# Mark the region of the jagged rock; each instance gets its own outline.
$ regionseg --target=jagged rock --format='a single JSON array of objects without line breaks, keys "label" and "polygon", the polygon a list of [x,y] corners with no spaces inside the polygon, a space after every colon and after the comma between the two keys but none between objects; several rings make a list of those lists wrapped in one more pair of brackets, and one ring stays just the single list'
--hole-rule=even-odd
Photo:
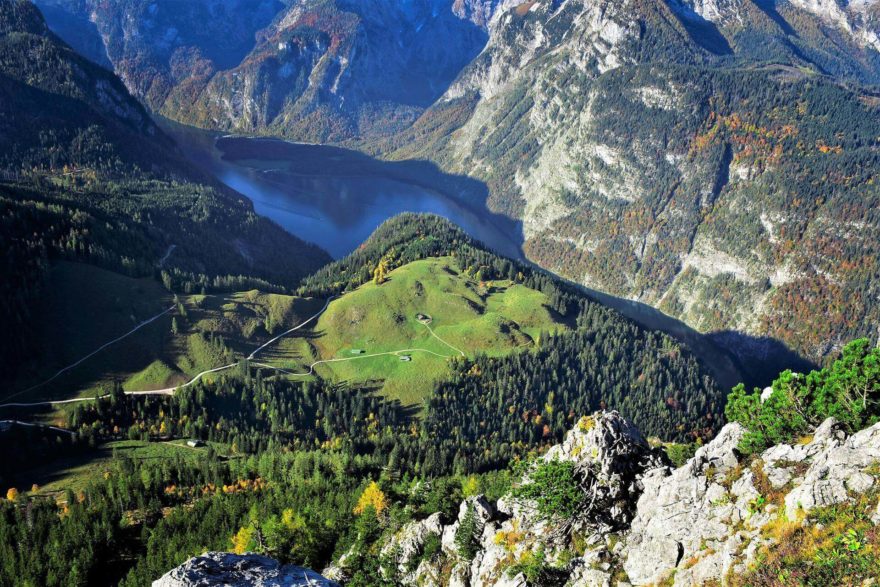
[{"label": "jagged rock", "polygon": [[322,570],[322,574],[328,579],[340,583],[344,583],[348,581],[349,575],[346,569],[348,560],[355,554],[354,549],[354,545],[351,548],[339,557],[335,563],[330,565]]},{"label": "jagged rock", "polygon": [[575,568],[564,587],[610,587],[611,581],[611,575],[604,571],[598,569],[590,568],[584,564]]},{"label": "jagged rock", "polygon": [[738,465],[740,455],[738,447],[745,433],[744,427],[736,422],[725,426],[711,442],[697,450],[694,457],[687,462],[693,474],[705,473],[709,467],[713,467],[717,473],[724,474]]},{"label": "jagged rock", "polygon": [[824,448],[813,459],[801,483],[785,496],[786,514],[790,520],[814,508],[836,504],[850,500],[849,491],[864,492],[875,484],[874,478],[864,473],[864,469],[880,461],[880,423],[859,432],[841,442],[837,433],[828,430],[834,428],[830,424],[826,427],[827,420],[818,430],[811,445],[818,444]]},{"label": "jagged rock", "polygon": [[190,559],[153,582],[153,587],[211,587],[219,585],[230,587],[340,587],[336,583],[311,570],[291,565],[281,565],[274,559],[254,554],[239,555],[222,552],[208,552],[204,554]]},{"label": "jagged rock", "polygon": [[403,526],[383,547],[381,552],[383,556],[393,557],[401,573],[406,573],[411,561],[421,553],[425,541],[430,534],[441,536],[443,532],[440,513],[436,513],[423,520],[411,522]]},{"label": "jagged rock", "polygon": [[[634,586],[669,581],[680,587],[723,581],[729,573],[745,574],[764,548],[774,546],[766,527],[795,508],[797,516],[813,507],[842,502],[876,487],[880,460],[880,423],[847,438],[833,418],[821,423],[807,444],[773,446],[747,465],[740,461],[739,445],[746,431],[738,424],[728,424],[685,465],[673,470],[651,449],[641,434],[616,412],[603,412],[580,422],[561,444],[550,449],[543,459],[572,461],[585,478],[582,489],[623,502],[618,511],[634,513],[609,532],[606,514],[587,510],[584,523],[570,528],[559,521],[540,516],[532,502],[507,495],[492,505],[481,495],[462,501],[456,521],[443,527],[438,519],[411,524],[402,529],[382,552],[418,552],[417,538],[427,531],[442,534],[444,559],[420,564],[413,574],[400,573],[404,584],[449,585],[456,587],[525,586],[523,575],[509,575],[511,563],[540,548],[550,563],[571,546],[569,531],[577,531],[582,538],[583,555],[569,563],[566,587],[604,587],[613,583],[611,568],[621,566]],[[454,536],[469,507],[473,507],[479,526],[478,550],[472,561],[460,559]],[[785,499],[785,509],[761,493],[766,486],[762,471],[775,489],[793,487]],[[872,521],[880,525],[880,505],[871,505]],[[452,569],[443,584],[441,569]],[[521,483],[529,483],[528,473]]]},{"label": "jagged rock", "polygon": [[[708,472],[721,476],[738,465],[738,445],[746,430],[738,424],[728,424],[719,433],[714,440],[699,449],[686,465],[670,473],[668,468],[654,469],[641,478],[644,490],[638,501],[636,515],[632,522],[624,555],[624,568],[632,582],[636,585],[660,581],[682,562],[705,550],[706,545],[722,545],[731,533],[729,524],[737,518],[738,508],[726,498],[724,488],[706,477]],[[744,496],[750,492],[744,483],[739,489]],[[729,561],[722,561],[722,568]]]},{"label": "jagged rock", "polygon": [[632,499],[638,492],[637,477],[647,470],[663,466],[666,462],[664,453],[652,449],[639,430],[616,411],[598,413],[591,417],[583,418],[566,436],[564,442],[551,448],[543,457],[544,461],[563,460],[575,462],[582,477],[581,486],[590,497],[590,506],[581,512],[579,519],[588,526],[608,531],[625,526],[633,514]]},{"label": "jagged rock", "polygon": [[523,574],[519,573],[512,577],[505,574],[495,583],[495,587],[528,587],[528,584]]},{"label": "jagged rock", "polygon": [[468,564],[464,562],[460,562],[454,566],[450,574],[449,587],[469,587],[470,568]]},{"label": "jagged rock", "polygon": [[458,517],[459,523],[465,516],[469,508],[472,507],[477,518],[483,525],[495,516],[495,507],[482,495],[478,495],[466,499],[460,506]]},{"label": "jagged rock", "polygon": [[423,560],[412,574],[412,580],[411,584],[418,585],[421,587],[439,587],[443,584],[441,578],[441,570],[438,564],[433,561]]},{"label": "jagged rock", "polygon": [[458,553],[457,547],[455,543],[455,536],[460,525],[467,513],[468,509],[472,507],[476,516],[477,524],[476,530],[478,534],[482,533],[487,523],[495,516],[496,508],[482,495],[477,495],[466,499],[460,504],[459,511],[456,521],[451,525],[447,526],[440,531],[442,548],[446,552],[456,554]]},{"label": "jagged rock", "polygon": [[798,474],[797,467],[829,447],[839,446],[845,438],[845,434],[838,423],[834,418],[827,418],[815,431],[812,440],[806,444],[794,446],[786,444],[781,444],[771,447],[762,453],[763,470],[774,489],[781,489],[793,481]]}]

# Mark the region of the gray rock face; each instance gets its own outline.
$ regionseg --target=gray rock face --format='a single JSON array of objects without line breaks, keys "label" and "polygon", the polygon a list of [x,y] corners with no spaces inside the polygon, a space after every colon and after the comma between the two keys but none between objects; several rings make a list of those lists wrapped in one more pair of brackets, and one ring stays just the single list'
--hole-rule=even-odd
[{"label": "gray rock face", "polygon": [[[716,552],[720,552],[731,532],[729,525],[742,517],[738,507],[720,484],[707,477],[707,473],[723,475],[737,465],[737,446],[746,431],[738,424],[731,424],[724,427],[713,441],[701,448],[685,466],[671,472],[667,469],[654,469],[642,479],[644,490],[638,501],[637,513],[632,522],[624,556],[624,567],[633,584],[660,582],[669,570],[674,569],[683,561],[704,549],[703,544],[717,544]],[[743,497],[751,494],[747,483],[741,483],[737,490]],[[712,560],[711,566],[724,571],[725,561]]]},{"label": "gray rock face", "polygon": [[432,534],[440,536],[443,531],[440,513],[436,513],[423,520],[407,523],[384,545],[381,552],[383,556],[392,557],[397,564],[400,573],[406,573],[410,563],[422,550],[426,539]]},{"label": "gray rock face", "polygon": [[[878,486],[880,479],[880,424],[848,437],[832,418],[817,428],[809,442],[798,445],[779,445],[746,462],[737,450],[746,430],[739,424],[728,424],[683,466],[673,470],[651,448],[638,429],[615,412],[603,412],[581,420],[559,445],[553,447],[541,458],[545,461],[569,461],[582,475],[581,490],[595,495],[600,507],[587,506],[577,521],[539,517],[534,503],[508,495],[493,504],[480,495],[463,501],[457,519],[445,526],[437,515],[406,525],[382,548],[385,554],[395,553],[402,572],[395,578],[406,585],[471,587],[526,586],[525,577],[510,571],[512,564],[535,552],[542,551],[546,562],[559,568],[565,587],[600,587],[629,585],[615,582],[613,569],[623,569],[632,585],[647,585],[670,581],[678,587],[722,582],[729,573],[744,574],[764,547],[771,547],[768,524],[810,523],[810,509],[845,502]],[[468,508],[473,508],[478,521],[478,551],[472,560],[463,559],[455,544],[455,534]],[[403,572],[431,532],[442,536],[442,552],[431,561],[422,561],[414,572]],[[572,531],[581,536],[581,555],[570,561]],[[880,504],[870,506],[871,522],[880,525]],[[530,483],[528,473],[519,483]]]},{"label": "gray rock face", "polygon": [[[842,442],[836,439],[828,440],[829,434],[824,432],[819,442],[825,447],[814,458],[801,483],[786,496],[785,500],[786,514],[789,519],[796,519],[802,514],[816,507],[832,505],[848,501],[850,493],[863,493],[873,487],[876,482],[873,476],[866,473],[865,469],[880,462],[880,423],[859,432]],[[823,427],[831,428],[832,423],[826,422]],[[817,442],[820,427],[812,444]]]},{"label": "gray rock face", "polygon": [[[644,489],[626,539],[623,566],[632,582],[637,585],[656,583],[668,578],[675,569],[674,585],[701,584],[710,580],[719,580],[731,571],[743,571],[766,541],[760,533],[763,527],[780,517],[792,522],[803,520],[812,508],[848,502],[853,494],[863,494],[879,483],[872,469],[880,460],[880,423],[847,438],[834,419],[828,419],[818,427],[809,443],[797,446],[777,445],[764,452],[752,465],[752,469],[738,470],[739,462],[736,448],[745,431],[737,424],[727,425],[711,443],[700,449],[685,466],[674,471],[655,469],[642,478]],[[765,502],[766,497],[756,487],[759,475],[764,476],[774,490],[786,491],[783,510]],[[879,512],[875,522],[880,522]]]},{"label": "gray rock face", "polygon": [[207,552],[204,554],[190,559],[153,582],[153,587],[215,587],[220,585],[231,587],[339,587],[338,584],[325,578],[312,570],[292,565],[281,565],[273,559],[255,554],[238,555],[224,552]]},{"label": "gray rock face", "polygon": [[581,487],[589,496],[589,507],[585,508],[580,517],[588,525],[606,532],[626,525],[632,516],[634,510],[626,504],[632,504],[639,491],[637,477],[648,470],[662,466],[666,463],[664,455],[659,451],[652,450],[640,431],[631,423],[614,410],[584,418],[567,434],[564,442],[551,448],[543,457],[544,461],[564,460],[574,462],[582,478]]}]

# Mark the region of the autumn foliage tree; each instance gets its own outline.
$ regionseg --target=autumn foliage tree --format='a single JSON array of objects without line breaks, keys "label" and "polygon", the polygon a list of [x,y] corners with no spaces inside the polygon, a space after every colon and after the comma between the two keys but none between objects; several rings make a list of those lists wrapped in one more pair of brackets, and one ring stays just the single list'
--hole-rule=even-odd
[{"label": "autumn foliage tree", "polygon": [[371,481],[364,490],[359,498],[354,510],[354,514],[361,515],[371,507],[378,519],[388,505],[387,497],[376,481]]}]

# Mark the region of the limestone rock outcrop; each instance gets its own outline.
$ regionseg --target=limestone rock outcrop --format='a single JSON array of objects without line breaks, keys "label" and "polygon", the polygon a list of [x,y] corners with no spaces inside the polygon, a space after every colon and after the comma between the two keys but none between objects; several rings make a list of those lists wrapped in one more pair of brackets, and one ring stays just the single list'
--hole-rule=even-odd
[{"label": "limestone rock outcrop", "polygon": [[325,578],[314,571],[293,565],[283,565],[270,558],[254,554],[239,555],[222,552],[207,552],[202,555],[190,559],[153,582],[153,587],[212,587],[220,585],[227,587],[338,587],[338,584]]},{"label": "limestone rock outcrop", "polygon": [[[849,436],[834,419],[825,420],[802,444],[775,446],[747,459],[738,450],[746,429],[735,423],[726,425],[713,440],[700,448],[682,467],[674,468],[642,435],[634,425],[615,412],[602,412],[580,421],[559,444],[548,450],[538,462],[563,461],[573,462],[580,477],[580,488],[589,497],[574,519],[564,520],[538,513],[537,503],[508,494],[494,503],[479,495],[462,501],[456,518],[446,521],[438,514],[405,525],[389,538],[381,552],[394,557],[402,584],[466,587],[526,587],[529,583],[522,564],[540,559],[546,572],[555,573],[554,581],[567,587],[666,584],[685,586],[724,581],[724,576],[749,572],[762,549],[773,546],[771,526],[785,524],[794,527],[815,523],[810,514],[815,508],[850,502],[863,495],[873,500],[880,483],[880,423]],[[477,554],[469,561],[459,552],[455,536],[468,510],[476,515]],[[425,540],[432,534],[439,536],[442,546],[436,555],[423,556]],[[869,515],[873,524],[880,524],[880,504],[869,503]],[[530,484],[530,471],[517,484]]]}]

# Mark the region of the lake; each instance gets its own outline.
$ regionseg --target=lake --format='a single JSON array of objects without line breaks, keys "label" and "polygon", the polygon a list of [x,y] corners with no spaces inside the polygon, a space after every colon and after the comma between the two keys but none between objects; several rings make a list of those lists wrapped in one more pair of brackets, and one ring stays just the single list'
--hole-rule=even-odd
[{"label": "lake", "polygon": [[172,135],[190,159],[220,181],[250,199],[257,213],[269,217],[292,234],[319,245],[337,259],[356,249],[385,220],[403,212],[433,213],[446,217],[471,235],[505,256],[521,258],[521,228],[519,223],[491,212],[485,207],[486,189],[484,184],[470,178],[445,174],[430,163],[417,161],[383,162],[356,151],[330,146],[301,144],[275,139],[217,135],[165,122],[162,128]]}]

